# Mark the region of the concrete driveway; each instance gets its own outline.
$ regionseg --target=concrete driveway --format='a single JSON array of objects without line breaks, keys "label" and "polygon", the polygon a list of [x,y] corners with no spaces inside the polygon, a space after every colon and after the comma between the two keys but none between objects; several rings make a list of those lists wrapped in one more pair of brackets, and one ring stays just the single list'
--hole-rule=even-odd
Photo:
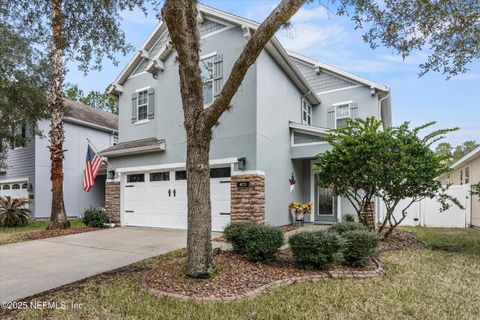
[{"label": "concrete driveway", "polygon": [[104,272],[128,265],[134,262],[150,257],[163,254],[186,246],[186,231],[152,228],[124,227],[52,238],[5,245],[0,246],[0,302],[16,300],[92,276]]}]

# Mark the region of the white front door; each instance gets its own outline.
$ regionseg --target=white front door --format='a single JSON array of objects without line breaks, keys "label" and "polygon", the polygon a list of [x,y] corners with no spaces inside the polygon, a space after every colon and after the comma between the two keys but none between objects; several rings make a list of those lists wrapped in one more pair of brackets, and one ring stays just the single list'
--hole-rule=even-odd
[{"label": "white front door", "polygon": [[[124,188],[124,224],[132,226],[140,226],[185,229],[187,228],[187,193],[186,174],[185,170],[171,170],[167,171],[150,172],[126,174]],[[226,168],[215,168],[211,170],[212,231],[222,231],[225,226],[230,222],[230,167]]]}]

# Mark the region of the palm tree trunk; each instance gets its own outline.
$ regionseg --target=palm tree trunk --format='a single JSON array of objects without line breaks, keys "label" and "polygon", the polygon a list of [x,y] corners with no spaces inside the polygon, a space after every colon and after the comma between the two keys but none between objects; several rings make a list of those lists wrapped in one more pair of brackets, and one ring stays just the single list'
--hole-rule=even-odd
[{"label": "palm tree trunk", "polygon": [[50,148],[52,192],[52,198],[51,215],[48,229],[58,229],[67,228],[70,226],[65,209],[63,191],[63,163],[64,155],[63,144],[64,140],[63,121],[64,113],[63,90],[64,68],[63,62],[61,8],[61,0],[52,0],[52,38],[51,42],[52,48],[52,86],[50,96],[51,119],[50,132]]}]

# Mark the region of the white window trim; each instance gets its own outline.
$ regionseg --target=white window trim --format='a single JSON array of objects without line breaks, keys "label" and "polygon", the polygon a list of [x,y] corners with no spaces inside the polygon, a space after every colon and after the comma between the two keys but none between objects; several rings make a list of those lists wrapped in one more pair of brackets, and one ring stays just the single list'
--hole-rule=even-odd
[{"label": "white window trim", "polygon": [[[313,110],[311,105],[306,99],[302,98],[301,109],[301,122],[302,124],[311,126],[313,123]],[[306,112],[307,114],[307,120],[305,121],[303,117],[303,113]],[[305,102],[307,105],[307,110],[305,110]],[[308,119],[310,119],[310,123],[308,123]],[[308,113],[308,108],[311,111],[309,112]]]},{"label": "white window trim", "polygon": [[[146,87],[138,89],[135,91],[137,95],[136,103],[137,113],[137,121],[133,124],[138,125],[144,124],[150,122],[150,119],[148,119],[148,113],[149,97],[148,90],[152,87],[148,86],[150,87]],[[147,99],[146,103],[147,104],[143,104],[140,106],[145,106],[146,105],[147,111],[147,116],[145,119],[139,120],[138,121],[139,115],[139,107],[140,109],[139,100],[139,94],[140,92],[144,92],[146,91],[147,93]]]},{"label": "white window trim", "polygon": [[[16,146],[15,137],[17,136],[16,129],[17,129],[16,126],[19,125],[20,125],[20,136],[22,133],[24,125],[16,124],[15,125],[14,132],[13,136],[14,136],[13,142],[13,146],[12,150],[14,150],[23,149],[24,147],[21,143],[20,146]],[[26,134],[25,137],[21,137],[26,139]],[[23,143],[26,144],[26,142]]]},{"label": "white window trim", "polygon": [[[339,128],[337,126],[337,124],[339,119],[346,119],[351,118],[351,104],[354,102],[350,101],[346,101],[348,102],[336,103],[331,106],[335,107],[335,129]],[[343,106],[344,106],[347,105],[348,107],[348,116],[344,116],[340,117],[337,116],[337,111],[338,107]]]},{"label": "white window trim", "polygon": [[[215,99],[214,86],[214,80],[213,76],[211,80],[208,81],[212,83],[212,102],[208,104],[204,104],[204,109],[206,109],[212,105]],[[211,58],[217,55],[217,52],[215,51],[201,56],[199,58],[199,62],[203,61],[202,60]],[[205,82],[203,80],[202,82],[202,87]]]}]

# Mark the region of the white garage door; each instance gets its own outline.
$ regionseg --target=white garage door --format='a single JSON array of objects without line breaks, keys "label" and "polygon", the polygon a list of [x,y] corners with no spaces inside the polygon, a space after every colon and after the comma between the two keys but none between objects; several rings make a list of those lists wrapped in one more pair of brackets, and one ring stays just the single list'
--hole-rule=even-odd
[{"label": "white garage door", "polygon": [[[168,171],[138,173],[126,174],[126,182],[124,186],[124,225],[139,226],[187,229],[187,205],[186,170],[173,170]],[[218,168],[211,169],[211,192],[212,214],[212,230],[217,231],[222,231],[225,226],[230,222],[230,167]]]},{"label": "white garage door", "polygon": [[22,181],[10,183],[2,183],[0,180],[0,196],[9,196],[13,198],[27,198],[29,197],[28,192],[28,185],[26,181]]}]

